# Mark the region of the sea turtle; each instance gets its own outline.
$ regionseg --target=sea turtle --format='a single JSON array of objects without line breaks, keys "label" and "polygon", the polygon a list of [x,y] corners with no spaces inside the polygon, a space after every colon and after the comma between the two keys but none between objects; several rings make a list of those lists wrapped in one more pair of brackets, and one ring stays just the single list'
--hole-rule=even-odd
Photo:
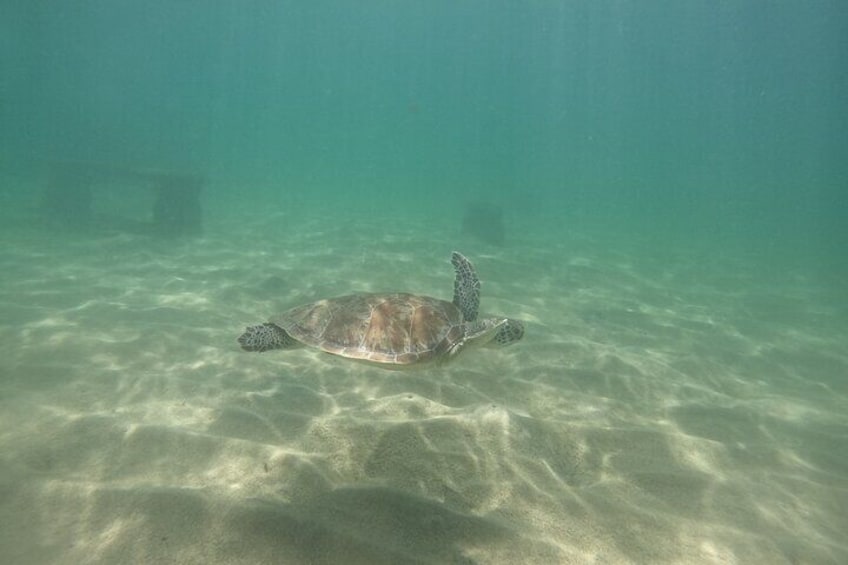
[{"label": "sea turtle", "polygon": [[266,323],[249,327],[237,340],[243,349],[256,352],[310,346],[346,358],[364,361],[390,368],[405,368],[430,362],[448,360],[469,346],[491,345],[504,346],[520,340],[524,332],[523,324],[517,320],[501,317],[478,319],[480,283],[471,261],[455,251],[450,258],[456,272],[453,301],[449,302],[427,296],[404,293],[373,293],[355,294],[322,300],[293,308],[272,318]]}]

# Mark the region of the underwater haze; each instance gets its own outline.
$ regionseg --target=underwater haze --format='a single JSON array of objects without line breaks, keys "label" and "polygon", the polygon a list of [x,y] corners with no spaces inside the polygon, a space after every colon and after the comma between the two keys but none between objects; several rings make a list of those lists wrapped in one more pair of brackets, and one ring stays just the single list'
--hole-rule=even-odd
[{"label": "underwater haze", "polygon": [[[836,564],[848,562],[848,253],[848,4],[837,1],[367,1],[63,2],[0,2],[0,563],[641,563]],[[356,292],[408,292],[452,300],[452,250],[468,256],[482,280],[481,315],[521,319],[525,337],[506,348],[469,348],[450,361],[393,372],[307,347],[258,353],[243,351],[235,339],[248,327],[301,304]]]}]

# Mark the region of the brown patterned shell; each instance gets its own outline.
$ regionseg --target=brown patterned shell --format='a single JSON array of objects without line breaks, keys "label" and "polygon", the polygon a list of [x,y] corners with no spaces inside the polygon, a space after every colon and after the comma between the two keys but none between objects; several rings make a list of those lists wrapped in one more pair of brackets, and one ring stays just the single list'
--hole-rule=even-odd
[{"label": "brown patterned shell", "polygon": [[462,313],[452,303],[425,296],[397,293],[393,294],[356,294],[318,301],[291,309],[270,320],[302,343],[343,357],[385,364],[402,365],[416,364],[438,359],[464,336]]}]

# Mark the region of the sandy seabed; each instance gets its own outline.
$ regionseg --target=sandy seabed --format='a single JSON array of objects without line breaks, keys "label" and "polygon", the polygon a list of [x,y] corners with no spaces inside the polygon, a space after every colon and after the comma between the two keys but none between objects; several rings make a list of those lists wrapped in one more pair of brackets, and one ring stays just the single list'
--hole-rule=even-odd
[{"label": "sandy seabed", "polygon": [[[803,272],[769,276],[745,260],[624,251],[579,235],[553,242],[514,239],[501,249],[460,240],[450,230],[405,224],[394,231],[376,222],[351,224],[282,216],[260,221],[213,225],[203,238],[180,243],[126,234],[69,235],[23,228],[3,231],[0,271],[0,563],[87,563],[605,563],[838,564],[848,560],[848,325],[844,311]],[[308,349],[258,354],[242,352],[235,340],[244,327],[297,304],[354,291],[412,291],[450,299],[453,276],[448,256],[455,247],[473,259],[483,281],[482,310],[523,319],[528,329],[523,341],[507,349],[469,351],[451,364],[401,372],[357,364]]]}]

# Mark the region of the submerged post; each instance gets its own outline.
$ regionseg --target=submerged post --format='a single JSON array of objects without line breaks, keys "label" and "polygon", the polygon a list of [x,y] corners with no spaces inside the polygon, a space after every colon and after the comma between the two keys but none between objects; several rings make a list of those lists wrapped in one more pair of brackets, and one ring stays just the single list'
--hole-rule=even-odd
[{"label": "submerged post", "polygon": [[[197,235],[202,231],[202,214],[200,196],[205,180],[203,176],[191,173],[146,169],[111,164],[69,161],[58,161],[51,164],[47,184],[42,200],[42,209],[49,223],[57,225],[89,229],[97,227],[169,236]],[[129,217],[111,210],[99,210],[96,219],[93,210],[95,201],[99,197],[106,201],[132,199],[131,190],[152,191],[152,211],[149,207],[140,217],[133,214]]]}]

